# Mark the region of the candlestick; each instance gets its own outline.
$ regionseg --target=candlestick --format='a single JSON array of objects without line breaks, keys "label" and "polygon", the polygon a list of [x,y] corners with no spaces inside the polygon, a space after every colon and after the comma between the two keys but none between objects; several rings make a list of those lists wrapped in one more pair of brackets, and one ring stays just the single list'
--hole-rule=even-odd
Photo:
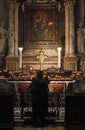
[{"label": "candlestick", "polygon": [[58,68],[61,68],[61,49],[63,48],[59,47],[57,48],[58,50]]},{"label": "candlestick", "polygon": [[23,47],[19,47],[19,68],[22,68],[22,53]]}]

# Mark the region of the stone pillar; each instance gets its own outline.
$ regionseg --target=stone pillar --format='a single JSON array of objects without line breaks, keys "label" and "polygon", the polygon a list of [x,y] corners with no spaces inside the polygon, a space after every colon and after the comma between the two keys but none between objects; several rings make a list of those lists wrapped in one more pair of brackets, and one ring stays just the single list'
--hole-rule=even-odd
[{"label": "stone pillar", "polygon": [[69,57],[67,56],[71,57],[74,57],[75,55],[75,33],[74,18],[74,5],[75,1],[67,1],[65,4],[65,38],[66,36],[65,43],[65,57]]},{"label": "stone pillar", "polygon": [[8,56],[18,56],[18,4],[16,2],[10,1],[9,4],[9,40],[8,38],[9,44],[9,52]]},{"label": "stone pillar", "polygon": [[9,3],[9,36],[8,40],[9,44],[9,49],[8,56],[13,56],[14,54],[14,21],[15,23],[14,18],[15,18],[14,15],[14,4],[11,0]]},{"label": "stone pillar", "polygon": [[85,6],[84,8],[85,3],[84,5],[85,1],[85,0],[79,0],[79,4],[78,2],[79,8],[78,6],[79,12],[79,23],[83,22],[82,23],[84,26],[84,14],[85,16],[84,12]]},{"label": "stone pillar", "polygon": [[18,56],[18,7],[19,7],[17,3],[15,5],[15,28],[14,26],[15,30],[14,34],[15,38],[15,45],[14,52],[15,56]]},{"label": "stone pillar", "polygon": [[69,8],[68,3],[65,3],[65,57],[67,57],[69,52],[68,49],[69,51],[69,47],[68,44],[69,46],[68,40],[69,42],[69,10],[68,12]]}]

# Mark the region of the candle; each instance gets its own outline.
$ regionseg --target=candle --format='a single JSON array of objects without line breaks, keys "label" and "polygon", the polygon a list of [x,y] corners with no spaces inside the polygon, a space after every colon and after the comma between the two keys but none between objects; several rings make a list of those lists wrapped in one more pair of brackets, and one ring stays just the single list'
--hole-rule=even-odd
[{"label": "candle", "polygon": [[57,48],[58,50],[58,68],[61,68],[61,49],[63,48],[59,47]]},{"label": "candle", "polygon": [[19,68],[22,68],[22,53],[23,47],[19,47]]}]

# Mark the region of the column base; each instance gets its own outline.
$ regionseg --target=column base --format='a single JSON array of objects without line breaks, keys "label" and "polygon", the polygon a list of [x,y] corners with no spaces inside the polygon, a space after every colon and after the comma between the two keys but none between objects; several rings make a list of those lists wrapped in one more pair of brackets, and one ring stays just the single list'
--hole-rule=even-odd
[{"label": "column base", "polygon": [[12,56],[7,56],[6,59],[6,69],[9,70],[19,70],[19,57],[17,55],[17,57],[13,55],[14,56],[10,55]]},{"label": "column base", "polygon": [[77,65],[78,59],[75,55],[75,57],[65,57],[64,60],[64,69],[67,70],[77,70]]}]

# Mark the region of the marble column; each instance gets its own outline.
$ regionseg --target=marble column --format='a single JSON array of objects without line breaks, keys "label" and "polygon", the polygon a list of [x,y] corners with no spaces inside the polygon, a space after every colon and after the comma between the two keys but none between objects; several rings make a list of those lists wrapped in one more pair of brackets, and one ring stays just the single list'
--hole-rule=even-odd
[{"label": "marble column", "polygon": [[14,37],[15,35],[15,43],[14,46],[15,44],[14,48],[15,46],[14,51],[14,53],[17,57],[18,55],[18,11],[19,7],[17,3],[15,5],[15,27],[14,25],[15,30],[14,35],[15,33]]},{"label": "marble column", "polygon": [[68,53],[69,47],[69,42],[68,44],[69,38],[69,8],[68,3],[65,3],[65,57],[67,57],[69,52]]},{"label": "marble column", "polygon": [[9,3],[9,36],[8,40],[9,44],[9,49],[8,56],[13,56],[14,54],[14,4],[11,0]]},{"label": "marble column", "polygon": [[71,57],[74,57],[75,55],[75,33],[74,18],[74,7],[75,1],[74,0],[72,1],[66,1],[65,4],[65,38],[66,36],[65,43],[65,57],[69,57],[67,56]]},{"label": "marble column", "polygon": [[84,19],[85,11],[84,13],[85,6],[84,8],[85,3],[84,5],[85,1],[85,0],[79,0],[78,6],[79,4],[78,10],[79,8],[79,24],[81,21],[84,26]]},{"label": "marble column", "polygon": [[9,4],[9,40],[8,38],[9,44],[9,51],[8,56],[18,56],[18,4],[16,2],[10,1]]}]

